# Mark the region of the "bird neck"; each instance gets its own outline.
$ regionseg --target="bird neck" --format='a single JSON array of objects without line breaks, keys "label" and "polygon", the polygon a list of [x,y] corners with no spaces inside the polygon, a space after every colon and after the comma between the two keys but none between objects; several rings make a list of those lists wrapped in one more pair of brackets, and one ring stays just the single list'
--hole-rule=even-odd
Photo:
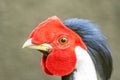
[{"label": "bird neck", "polygon": [[87,52],[88,51],[86,51],[80,47],[78,45],[75,49],[75,51],[77,58],[77,63],[74,71],[70,74],[66,76],[64,76],[63,75],[62,80],[98,80],[97,77],[97,75],[94,64],[91,58]]}]

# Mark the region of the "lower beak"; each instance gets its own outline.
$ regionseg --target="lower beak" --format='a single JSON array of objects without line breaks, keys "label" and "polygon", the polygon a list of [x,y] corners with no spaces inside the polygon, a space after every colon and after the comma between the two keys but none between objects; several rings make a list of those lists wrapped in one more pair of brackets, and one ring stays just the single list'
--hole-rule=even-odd
[{"label": "lower beak", "polygon": [[38,50],[44,52],[50,53],[52,49],[52,46],[50,44],[46,44],[46,43],[38,45],[34,44],[33,45],[31,40],[33,39],[29,39],[23,44],[22,48],[29,48]]}]

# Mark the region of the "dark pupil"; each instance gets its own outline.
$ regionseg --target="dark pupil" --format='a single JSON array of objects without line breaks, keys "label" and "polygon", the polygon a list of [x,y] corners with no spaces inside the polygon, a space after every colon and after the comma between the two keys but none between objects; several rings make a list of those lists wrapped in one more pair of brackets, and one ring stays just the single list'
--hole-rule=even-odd
[{"label": "dark pupil", "polygon": [[63,42],[66,42],[66,38],[62,38],[61,41],[61,42],[65,43]]}]

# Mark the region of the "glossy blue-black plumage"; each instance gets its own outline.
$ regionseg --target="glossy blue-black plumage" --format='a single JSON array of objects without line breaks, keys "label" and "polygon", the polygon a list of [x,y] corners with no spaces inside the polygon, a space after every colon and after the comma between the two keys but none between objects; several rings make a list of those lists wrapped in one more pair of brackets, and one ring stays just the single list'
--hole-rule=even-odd
[{"label": "glossy blue-black plumage", "polygon": [[103,80],[109,80],[110,77],[112,72],[112,59],[111,52],[104,36],[100,31],[95,23],[92,22],[88,20],[73,18],[74,19],[69,19],[64,21],[63,24],[74,31],[75,32],[81,37],[83,41],[86,45],[88,49],[88,52],[92,59],[95,65],[97,72],[101,78]]}]

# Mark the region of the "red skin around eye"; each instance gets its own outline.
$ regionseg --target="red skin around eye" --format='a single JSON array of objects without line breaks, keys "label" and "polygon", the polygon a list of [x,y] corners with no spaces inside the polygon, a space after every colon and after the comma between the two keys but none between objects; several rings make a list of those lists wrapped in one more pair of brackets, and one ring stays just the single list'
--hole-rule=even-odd
[{"label": "red skin around eye", "polygon": [[[44,70],[44,72],[50,75],[54,75],[63,76],[70,74],[74,69],[76,64],[76,60],[75,47],[79,45],[84,49],[86,50],[87,49],[81,38],[74,32],[65,26],[60,20],[60,19],[55,16],[53,17],[52,17],[41,23],[33,30],[29,37],[30,38],[32,38],[32,43],[35,44],[39,45],[40,44],[46,43],[51,44],[55,44],[51,46],[53,47],[53,48],[52,52],[47,56],[48,57],[42,56],[42,62],[41,62],[43,70]],[[55,36],[60,36],[62,34],[68,34],[68,36],[71,41],[68,45],[70,46],[68,47],[66,47],[61,49],[57,44],[55,40],[58,40],[58,37]]]}]

